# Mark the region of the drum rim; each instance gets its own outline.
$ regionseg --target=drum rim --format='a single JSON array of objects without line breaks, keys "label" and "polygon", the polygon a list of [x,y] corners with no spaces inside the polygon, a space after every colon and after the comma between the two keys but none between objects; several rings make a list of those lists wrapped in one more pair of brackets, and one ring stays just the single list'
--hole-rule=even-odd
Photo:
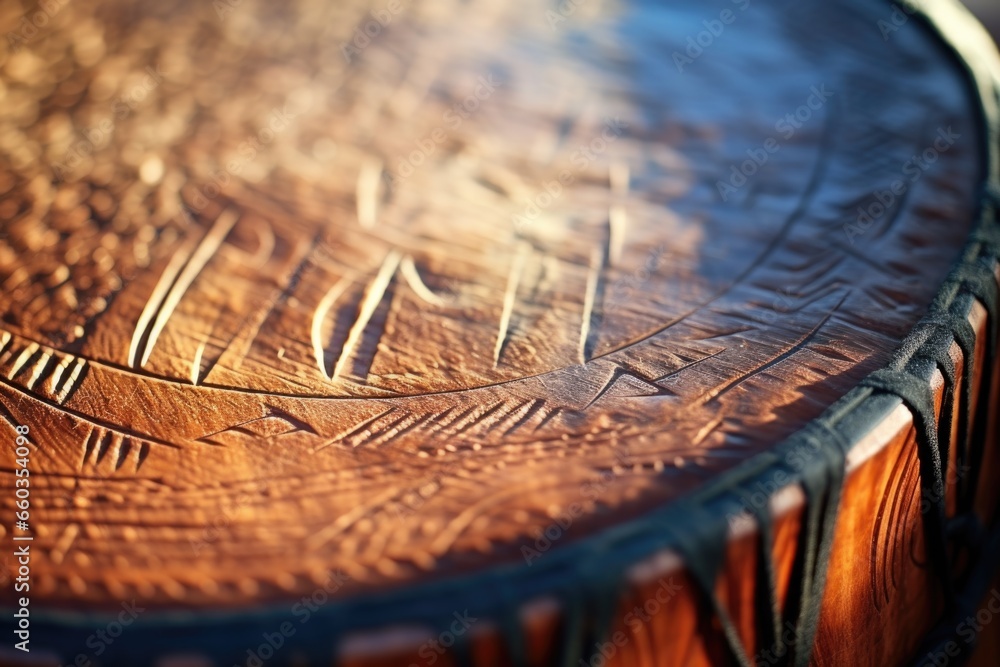
[{"label": "drum rim", "polygon": [[[515,613],[524,603],[569,589],[578,601],[596,595],[616,595],[603,576],[608,570],[624,574],[626,569],[659,552],[678,550],[678,526],[692,526],[691,511],[697,507],[713,506],[712,519],[724,522],[727,508],[739,507],[736,491],[780,470],[781,455],[821,434],[834,439],[841,458],[880,420],[904,401],[898,395],[866,386],[863,381],[791,436],[769,450],[754,455],[694,491],[666,505],[552,551],[541,565],[501,564],[428,582],[407,584],[404,588],[368,592],[357,596],[329,600],[313,617],[306,647],[335,656],[336,639],[348,633],[411,623],[434,626],[433,617],[450,618],[459,606],[498,620],[502,615]],[[985,140],[980,156],[986,178],[983,187],[994,193],[980,202],[973,230],[951,275],[940,288],[934,302],[972,306],[977,297],[953,277],[965,269],[975,270],[983,258],[998,260],[978,238],[1000,225],[1000,162],[1000,60],[993,55],[984,59],[969,46],[968,35],[954,26],[949,15],[957,12],[976,22],[956,0],[908,0],[912,14],[953,56],[964,83],[970,87],[980,131]],[[289,601],[246,611],[221,610],[149,611],[115,642],[130,655],[142,654],[152,660],[164,654],[143,650],[162,643],[164,632],[186,637],[195,627],[201,640],[199,649],[206,655],[229,655],[226,639],[234,634],[257,637],[289,619]],[[79,634],[80,646],[96,624],[116,617],[110,612],[45,608],[32,611],[32,628],[39,637]],[[899,347],[904,349],[909,341],[926,339],[935,325],[923,317]],[[797,472],[773,493],[802,484],[804,475]],[[502,600],[477,594],[494,584]],[[498,630],[509,642],[512,630],[503,626]],[[589,566],[572,565],[586,560]],[[469,604],[455,605],[457,598]]]}]

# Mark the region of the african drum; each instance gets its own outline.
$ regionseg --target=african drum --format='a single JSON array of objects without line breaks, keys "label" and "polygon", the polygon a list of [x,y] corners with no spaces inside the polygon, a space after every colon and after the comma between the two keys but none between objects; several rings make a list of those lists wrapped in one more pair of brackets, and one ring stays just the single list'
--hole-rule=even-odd
[{"label": "african drum", "polygon": [[1000,190],[1000,60],[990,39],[955,0],[873,1],[629,0],[264,3],[250,0],[153,4],[54,0],[0,8],[0,405],[4,458],[0,473],[4,570],[1,664],[92,667],[417,666],[945,665],[997,663],[1000,591],[997,311]]}]

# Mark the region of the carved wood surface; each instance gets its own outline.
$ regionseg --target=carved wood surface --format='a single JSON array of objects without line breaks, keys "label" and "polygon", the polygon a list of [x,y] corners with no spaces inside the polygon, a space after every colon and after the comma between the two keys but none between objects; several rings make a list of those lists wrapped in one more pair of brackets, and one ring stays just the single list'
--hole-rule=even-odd
[{"label": "carved wood surface", "polygon": [[[565,543],[670,501],[798,429],[883,361],[924,311],[969,233],[979,178],[975,123],[968,97],[940,48],[911,24],[882,39],[878,2],[710,4],[586,3],[558,21],[531,2],[406,3],[376,35],[354,41],[380,7],[354,3],[243,3],[220,15],[208,2],[165,8],[73,0],[19,47],[2,51],[0,134],[0,417],[31,426],[36,604],[108,609],[135,595],[152,607],[234,607],[293,598],[338,569],[350,575],[343,596],[524,558],[521,551],[574,502],[584,506]],[[691,63],[675,59],[724,8],[736,17]],[[0,26],[16,31],[22,10],[5,3]],[[767,160],[740,184],[731,176],[760,154]],[[9,461],[0,480],[12,489]]]}]

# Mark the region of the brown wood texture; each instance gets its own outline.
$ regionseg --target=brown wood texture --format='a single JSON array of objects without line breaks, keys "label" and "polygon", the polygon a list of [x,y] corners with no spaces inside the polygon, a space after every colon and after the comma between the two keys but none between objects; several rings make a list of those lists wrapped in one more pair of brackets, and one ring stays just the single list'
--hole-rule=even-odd
[{"label": "brown wood texture", "polygon": [[[30,7],[3,4],[0,27],[24,38],[0,49],[0,418],[32,428],[33,604],[52,609],[109,610],[134,597],[152,609],[239,609],[299,599],[337,570],[349,577],[336,596],[358,595],[523,560],[559,515],[582,508],[553,550],[670,502],[791,434],[882,364],[923,313],[970,232],[982,175],[974,104],[943,47],[911,23],[884,39],[877,26],[887,8],[859,0],[794,5],[684,2],[672,9],[591,1],[555,18],[531,2],[450,2],[380,6],[357,3],[182,3],[165,7],[71,0],[29,36],[18,26]],[[902,658],[932,621],[912,504],[917,487],[913,436],[896,415],[849,480],[820,647],[819,664],[879,664]],[[671,572],[682,586],[669,611],[637,629],[620,664],[716,664],[722,647],[676,557],[636,568],[636,601],[645,601]],[[751,646],[752,529],[733,539],[724,593]],[[419,645],[393,627],[384,638],[351,638],[346,664],[400,664]],[[556,610],[542,600],[528,623],[538,665],[552,645]],[[680,69],[675,58],[725,8],[737,18]],[[798,520],[792,491],[775,548],[787,578]],[[504,652],[486,623],[474,630],[483,665]],[[13,512],[13,465],[0,469],[2,511]],[[882,652],[854,652],[846,637],[886,638]],[[743,183],[729,178],[757,154],[766,158]],[[365,39],[375,11],[387,24]]]},{"label": "brown wood texture", "polygon": [[[916,440],[912,416],[901,404],[884,415],[854,449],[848,461],[849,474],[840,511],[813,665],[898,665],[923,656],[915,654],[925,636],[937,624],[942,608],[939,576],[929,568],[924,542]],[[614,667],[706,666],[729,664],[720,627],[705,613],[698,590],[677,555],[666,551],[633,567],[615,618],[614,629],[628,638],[620,650],[606,663]],[[725,571],[716,591],[739,628],[741,638],[757,665],[781,664],[778,656],[755,644],[758,617],[752,603],[755,594],[756,540],[760,538],[751,519],[732,522]],[[427,658],[419,652],[436,634],[416,627],[396,628],[354,638],[344,649],[351,666],[421,664]],[[776,518],[774,548],[780,604],[784,607],[796,549],[805,495],[796,487],[789,487],[769,503]],[[527,632],[539,638],[533,664],[546,665],[555,659],[552,643],[560,613],[555,601],[540,601],[521,615]],[[491,657],[504,654],[492,627],[479,627],[475,632],[480,664],[490,664]],[[968,317],[978,335],[977,354],[985,352],[986,326],[984,309],[976,304]],[[989,664],[997,632],[987,624],[976,635],[984,665]],[[946,497],[950,508],[965,474],[953,472],[946,480]],[[935,373],[937,410],[960,410],[960,400],[944,405],[942,377]],[[988,475],[981,480],[979,498],[995,497],[996,485]],[[979,399],[998,403],[1000,388],[995,385]],[[957,347],[952,350],[959,379],[962,355]],[[995,415],[989,440],[997,444]],[[795,634],[785,627],[785,642],[792,642]],[[988,463],[984,470],[997,470]]]}]

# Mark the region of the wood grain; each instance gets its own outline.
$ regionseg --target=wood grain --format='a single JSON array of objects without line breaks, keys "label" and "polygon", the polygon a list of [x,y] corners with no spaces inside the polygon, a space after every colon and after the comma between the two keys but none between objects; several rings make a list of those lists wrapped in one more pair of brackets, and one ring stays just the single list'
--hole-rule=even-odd
[{"label": "wood grain", "polygon": [[[680,72],[673,59],[720,9],[692,2],[667,10],[647,1],[621,6],[594,0],[555,24],[534,3],[484,0],[406,5],[362,48],[354,40],[379,7],[303,0],[280,6],[247,0],[221,15],[208,3],[182,2],[175,8],[73,0],[24,44],[3,51],[0,127],[0,403],[8,436],[17,422],[31,425],[35,545],[33,603],[52,609],[111,610],[133,596],[152,609],[238,609],[296,600],[337,571],[350,576],[336,596],[354,596],[514,562],[575,502],[584,508],[555,549],[671,502],[799,429],[885,361],[927,308],[970,231],[981,179],[977,123],[971,100],[942,48],[912,23],[884,40],[875,26],[886,8],[859,1],[754,4]],[[913,585],[924,575],[907,569],[921,538],[911,533],[916,470],[912,442],[898,433],[848,483],[861,530],[838,541],[873,577],[835,607],[866,606],[857,618],[898,613],[890,590]],[[688,664],[710,664],[721,650],[686,593],[668,624],[630,645],[651,660],[664,642]],[[767,160],[730,191],[720,185],[760,153]],[[932,616],[910,608],[893,628],[921,629]],[[824,619],[826,638],[874,631]],[[753,571],[739,540],[732,542],[733,574]],[[16,31],[23,10],[4,5],[0,28]],[[733,606],[745,599],[740,577],[726,583]],[[542,614],[534,635],[542,645],[553,616]],[[9,460],[0,471],[0,487],[14,488]],[[796,530],[790,518],[781,544],[792,544]],[[844,647],[822,644],[826,656],[846,655]],[[749,638],[752,619],[733,610]]]}]

